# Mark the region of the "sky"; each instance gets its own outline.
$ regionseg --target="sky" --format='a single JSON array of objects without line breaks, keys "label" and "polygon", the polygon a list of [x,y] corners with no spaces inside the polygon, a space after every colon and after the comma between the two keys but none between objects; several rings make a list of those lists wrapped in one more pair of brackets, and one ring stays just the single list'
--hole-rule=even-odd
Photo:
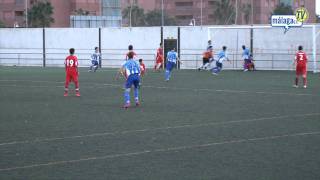
[{"label": "sky", "polygon": [[316,14],[319,15],[320,15],[320,0],[316,0]]}]

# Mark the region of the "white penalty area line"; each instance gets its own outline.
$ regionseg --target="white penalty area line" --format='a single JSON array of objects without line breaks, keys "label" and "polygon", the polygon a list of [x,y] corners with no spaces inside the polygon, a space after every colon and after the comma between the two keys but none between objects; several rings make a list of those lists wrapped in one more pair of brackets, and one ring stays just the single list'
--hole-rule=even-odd
[{"label": "white penalty area line", "polygon": [[149,150],[133,152],[129,153],[123,153],[107,155],[103,156],[99,156],[84,158],[71,160],[57,161],[50,162],[46,163],[34,164],[22,166],[10,167],[6,168],[2,168],[1,167],[0,172],[27,169],[42,167],[54,166],[59,165],[79,163],[82,162],[99,160],[119,158],[126,157],[138,156],[146,154],[156,153],[160,153],[173,152],[190,150],[194,149],[207,148],[220,145],[235,144],[255,142],[263,141],[280,139],[284,138],[288,138],[306,136],[320,135],[320,131],[317,131],[313,132],[304,132],[300,133],[288,134],[274,136],[258,137],[246,139],[239,139],[226,141],[216,142],[209,143],[196,145],[186,146],[182,146],[165,148]]},{"label": "white penalty area line", "polygon": [[[316,94],[299,93],[295,93],[275,92],[255,91],[238,90],[218,89],[214,89],[198,88],[200,89],[194,88],[196,89],[188,88],[171,87],[165,86],[154,86],[142,85],[142,88],[164,89],[171,90],[182,90],[200,92],[220,92],[224,93],[243,94],[259,94],[276,95],[280,95],[301,96],[320,96]],[[62,84],[65,82],[45,81],[38,81],[18,80],[0,80],[0,82],[22,82],[43,83],[53,83]],[[105,86],[114,87],[123,87],[123,85],[106,83],[99,84],[95,83],[83,83],[85,84],[89,84],[94,85],[91,87],[101,87]],[[19,85],[13,84],[15,85],[0,85],[0,87],[40,87],[38,88],[45,87],[53,87],[51,86],[43,86],[39,85],[39,86],[30,85],[24,86],[26,85]],[[62,86],[53,86],[59,88]]]},{"label": "white penalty area line", "polygon": [[46,142],[60,141],[73,139],[90,138],[96,137],[111,136],[130,134],[136,133],[151,132],[179,129],[188,128],[195,128],[213,126],[221,125],[234,124],[244,123],[255,122],[270,120],[278,119],[291,118],[301,117],[314,116],[320,116],[320,113],[308,113],[310,114],[292,115],[277,116],[271,117],[267,117],[251,119],[239,120],[230,121],[226,122],[214,122],[210,123],[194,124],[188,124],[176,126],[172,126],[156,128],[143,129],[133,130],[128,130],[112,132],[108,132],[96,133],[84,135],[70,136],[66,137],[44,138],[36,138],[32,140],[17,141],[7,142],[0,143],[0,147],[5,146],[23,144],[39,143]]},{"label": "white penalty area line", "polygon": [[176,90],[187,90],[199,92],[203,91],[210,92],[218,92],[229,93],[246,94],[259,94],[276,95],[285,95],[302,96],[318,96],[318,95],[302,93],[291,93],[273,92],[256,91],[252,91],[236,90],[218,89],[198,89],[185,88],[171,87],[166,87],[148,86],[144,86],[144,85],[141,87],[146,88],[144,87],[151,88],[163,89]]},{"label": "white penalty area line", "polygon": [[0,79],[0,82],[24,82],[39,83],[64,83],[64,81],[40,81],[26,80],[16,80],[4,79]]}]

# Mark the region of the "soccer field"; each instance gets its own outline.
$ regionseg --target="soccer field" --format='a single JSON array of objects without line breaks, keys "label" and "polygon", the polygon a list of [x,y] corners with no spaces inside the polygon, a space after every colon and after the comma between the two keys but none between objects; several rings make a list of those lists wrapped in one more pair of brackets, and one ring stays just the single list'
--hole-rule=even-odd
[{"label": "soccer field", "polygon": [[224,71],[218,76],[213,76],[208,72],[192,70],[174,70],[170,82],[164,82],[164,73],[156,73],[149,71],[142,81],[141,93],[141,106],[123,109],[123,80],[115,80],[116,69],[100,69],[95,73],[89,73],[86,68],[80,69],[80,87],[81,97],[74,97],[71,92],[69,97],[63,97],[65,73],[63,68],[11,67],[0,67],[0,107],[1,111],[0,140],[0,179],[106,179],[187,180],[205,179],[282,180],[315,180],[320,179],[320,81],[319,74],[308,73],[308,89],[292,88],[295,73],[287,71],[258,71],[254,72]]}]

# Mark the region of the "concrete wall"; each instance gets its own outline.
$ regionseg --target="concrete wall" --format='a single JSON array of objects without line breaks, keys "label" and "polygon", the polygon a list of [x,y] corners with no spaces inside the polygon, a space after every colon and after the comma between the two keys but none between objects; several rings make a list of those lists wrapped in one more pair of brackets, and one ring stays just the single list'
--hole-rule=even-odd
[{"label": "concrete wall", "polygon": [[[202,54],[207,46],[207,40],[211,39],[215,54],[222,50],[222,46],[227,46],[227,50],[229,55],[229,59],[233,61],[234,60],[241,59],[241,46],[243,45],[250,46],[250,29],[236,29],[238,28],[227,29],[219,27],[214,28],[200,27],[181,27],[181,51],[182,55],[180,59],[188,61],[181,66],[187,68],[194,68],[199,67],[202,63]],[[231,64],[226,63],[224,67],[227,68],[236,68],[241,66],[241,62],[235,62]]]},{"label": "concrete wall", "polygon": [[99,29],[95,28],[50,28],[45,30],[46,58],[46,62],[47,66],[63,66],[65,58],[69,53],[69,48],[75,48],[75,53],[78,57],[80,66],[87,66],[91,63],[90,58],[91,55],[94,51],[94,47],[99,46]]},{"label": "concrete wall", "polygon": [[38,66],[42,65],[42,50],[43,42],[42,29],[24,29],[14,28],[12,29],[0,29],[0,64],[5,65],[33,64]]},{"label": "concrete wall", "polygon": [[[312,60],[312,49],[313,41],[312,27],[292,28],[286,33],[284,35],[284,28],[275,28],[269,27],[271,28],[263,28],[254,29],[253,34],[253,42],[254,46],[255,58],[262,61],[256,63],[257,66],[261,66],[279,69],[288,69],[292,68],[292,61],[293,63],[295,53],[299,45],[302,45],[309,56],[309,67],[311,68],[313,67]],[[272,59],[275,61],[263,61]],[[320,40],[318,37],[318,44]]]},{"label": "concrete wall", "polygon": [[161,41],[161,27],[148,27],[144,28],[104,28],[101,30],[102,42],[101,46],[103,50],[103,67],[119,67],[124,60],[125,56],[128,51],[128,45],[133,45],[134,51],[137,53],[138,57],[144,59],[146,66],[151,67],[154,63],[156,52],[157,47]]},{"label": "concrete wall", "polygon": [[[237,26],[222,27],[218,26],[210,28],[206,27],[201,27],[188,26],[184,27],[180,27],[180,55],[183,62],[181,68],[194,69],[198,67],[202,64],[202,54],[206,48],[208,39],[212,40],[216,55],[223,45],[227,46],[229,57],[232,61],[232,64],[225,63],[225,68],[237,69],[242,67],[241,55],[242,51],[241,46],[245,45],[250,48],[250,26]],[[292,63],[293,57],[298,45],[303,45],[309,56],[309,67],[313,70],[313,63],[312,50],[313,46],[312,39],[312,26],[306,26],[302,28],[292,28],[284,35],[284,28],[259,27],[255,27],[253,31],[253,44],[254,58],[259,69],[292,69]],[[136,27],[134,28],[101,28],[101,45],[102,51],[103,67],[119,67],[124,60],[128,45],[132,44],[139,58],[144,59],[145,63],[149,68],[153,66],[157,49],[161,40],[161,27]],[[76,49],[76,53],[80,61],[80,66],[88,66],[90,63],[90,56],[95,46],[99,46],[99,28],[47,28],[45,32],[46,62],[46,66],[63,66],[64,59],[68,54],[68,49],[72,47]],[[33,65],[42,66],[43,36],[43,29],[0,29],[0,65]],[[164,39],[178,39],[178,27],[164,27],[163,35]],[[320,60],[320,35],[316,41],[317,49],[317,59]],[[316,31],[320,32],[320,25],[318,25]],[[316,68],[320,69],[319,61]]]}]

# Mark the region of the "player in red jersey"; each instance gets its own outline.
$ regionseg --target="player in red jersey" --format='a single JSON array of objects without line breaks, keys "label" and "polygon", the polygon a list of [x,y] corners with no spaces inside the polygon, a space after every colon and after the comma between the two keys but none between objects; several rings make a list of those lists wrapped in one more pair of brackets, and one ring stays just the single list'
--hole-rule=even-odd
[{"label": "player in red jersey", "polygon": [[157,49],[156,62],[154,68],[154,70],[159,71],[160,71],[160,68],[163,64],[164,58],[163,54],[163,50],[162,43],[160,43],[160,47]]},{"label": "player in red jersey", "polygon": [[68,90],[69,84],[72,80],[75,84],[75,86],[76,96],[80,96],[79,86],[78,75],[78,60],[76,56],[74,54],[75,50],[76,49],[73,48],[69,49],[70,55],[66,57],[65,62],[66,79],[65,80],[65,89],[64,96],[68,96]]},{"label": "player in red jersey", "polygon": [[307,64],[308,58],[305,52],[301,51],[303,50],[303,47],[301,46],[298,47],[298,52],[296,53],[295,58],[294,64],[296,67],[296,75],[294,87],[297,88],[298,86],[299,76],[302,76],[303,78],[303,82],[304,88],[307,88]]},{"label": "player in red jersey", "polygon": [[139,59],[140,71],[140,79],[139,86],[143,85],[142,84],[142,78],[146,73],[146,68],[144,62],[143,64],[143,59]]},{"label": "player in red jersey", "polygon": [[124,60],[128,60],[129,58],[128,59],[128,55],[131,51],[133,54],[133,59],[137,59],[137,55],[133,50],[133,45],[129,45],[128,48],[129,51],[126,55],[126,59]]},{"label": "player in red jersey", "polygon": [[139,59],[140,70],[141,72],[141,76],[144,76],[146,72],[146,68],[144,62],[143,64],[143,59]]}]

